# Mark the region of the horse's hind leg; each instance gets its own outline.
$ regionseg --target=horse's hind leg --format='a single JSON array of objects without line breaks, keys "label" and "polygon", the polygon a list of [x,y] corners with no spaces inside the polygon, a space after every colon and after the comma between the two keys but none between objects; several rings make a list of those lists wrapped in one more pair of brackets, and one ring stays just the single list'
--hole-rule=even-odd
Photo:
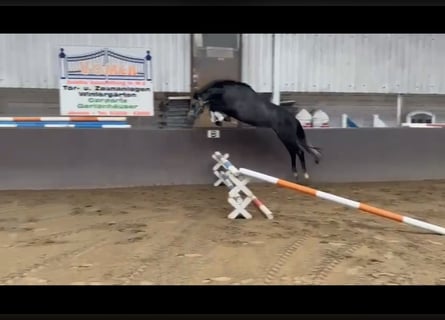
[{"label": "horse's hind leg", "polygon": [[299,158],[302,168],[304,172],[304,175],[305,179],[309,179],[309,175],[306,168],[305,157],[304,151],[300,149],[298,149],[297,152],[297,154]]},{"label": "horse's hind leg", "polygon": [[291,166],[293,174],[296,179],[298,179],[298,172],[296,168],[296,152],[293,150],[288,150],[289,154],[290,154],[291,162]]},{"label": "horse's hind leg", "polygon": [[298,179],[298,172],[296,166],[296,158],[298,147],[299,146],[295,143],[290,142],[286,141],[282,141],[285,146],[289,154],[291,161],[291,167],[293,174],[296,179]]},{"label": "horse's hind leg", "polygon": [[296,179],[298,179],[298,172],[296,166],[296,158],[297,152],[299,149],[298,145],[295,139],[292,135],[282,131],[282,130],[279,131],[274,129],[274,130],[278,137],[286,148],[289,154],[291,161],[291,167],[293,174]]}]

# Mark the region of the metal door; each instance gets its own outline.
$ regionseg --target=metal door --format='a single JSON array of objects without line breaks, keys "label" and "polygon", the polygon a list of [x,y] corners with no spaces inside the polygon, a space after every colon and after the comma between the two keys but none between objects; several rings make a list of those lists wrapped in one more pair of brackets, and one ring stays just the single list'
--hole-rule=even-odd
[{"label": "metal door", "polygon": [[[241,34],[193,34],[192,41],[193,54],[192,55],[192,90],[199,88],[214,80],[232,80],[241,81]],[[196,122],[194,126],[204,127],[213,126],[206,110]],[[233,126],[238,124],[233,120],[229,123],[225,121],[224,126]]]}]

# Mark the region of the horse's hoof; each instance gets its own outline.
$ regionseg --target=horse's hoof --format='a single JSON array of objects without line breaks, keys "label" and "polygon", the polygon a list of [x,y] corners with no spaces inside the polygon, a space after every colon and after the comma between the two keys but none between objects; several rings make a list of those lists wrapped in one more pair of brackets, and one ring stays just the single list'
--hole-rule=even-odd
[{"label": "horse's hoof", "polygon": [[309,177],[308,173],[305,173],[304,176],[307,181],[309,178]]},{"label": "horse's hoof", "polygon": [[293,173],[295,180],[298,181],[298,173]]}]

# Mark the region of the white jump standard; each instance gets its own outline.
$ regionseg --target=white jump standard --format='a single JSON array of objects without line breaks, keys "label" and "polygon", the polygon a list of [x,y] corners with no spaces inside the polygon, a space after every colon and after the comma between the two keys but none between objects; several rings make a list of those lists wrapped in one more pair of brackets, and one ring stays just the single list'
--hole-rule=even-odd
[{"label": "white jump standard", "polygon": [[217,163],[213,168],[213,172],[218,179],[214,184],[215,187],[223,184],[229,188],[228,201],[234,209],[228,216],[229,219],[235,219],[240,216],[241,216],[247,219],[252,219],[252,216],[246,209],[251,202],[265,215],[267,219],[273,219],[273,214],[254,194],[247,186],[247,185],[250,180],[248,177],[239,175],[239,170],[228,160],[229,154],[222,155],[220,152],[215,152],[212,157]]}]

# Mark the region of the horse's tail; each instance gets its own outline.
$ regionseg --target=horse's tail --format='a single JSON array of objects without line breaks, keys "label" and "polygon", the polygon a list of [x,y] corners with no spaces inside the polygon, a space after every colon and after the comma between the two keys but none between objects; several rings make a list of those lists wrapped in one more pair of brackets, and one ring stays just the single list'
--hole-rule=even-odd
[{"label": "horse's tail", "polygon": [[295,118],[295,119],[297,123],[297,132],[296,130],[297,138],[297,143],[306,151],[314,157],[316,163],[318,164],[322,156],[321,151],[322,150],[318,147],[313,146],[309,143],[307,141],[305,132],[299,120]]}]

